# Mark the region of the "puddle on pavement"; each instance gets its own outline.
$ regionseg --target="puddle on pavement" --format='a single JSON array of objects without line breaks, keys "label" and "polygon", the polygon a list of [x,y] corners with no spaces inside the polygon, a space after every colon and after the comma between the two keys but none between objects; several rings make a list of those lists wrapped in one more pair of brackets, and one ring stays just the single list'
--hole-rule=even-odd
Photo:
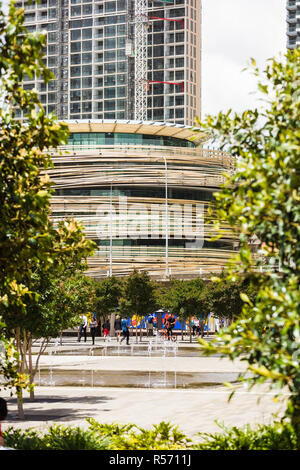
[{"label": "puddle on pavement", "polygon": [[238,373],[196,373],[198,372],[189,373],[170,371],[113,371],[85,370],[76,371],[68,370],[45,369],[41,369],[39,374],[35,377],[35,384],[39,386],[74,386],[97,387],[120,387],[125,388],[129,387],[144,388],[204,388],[220,386],[225,382],[235,383],[238,377]]}]

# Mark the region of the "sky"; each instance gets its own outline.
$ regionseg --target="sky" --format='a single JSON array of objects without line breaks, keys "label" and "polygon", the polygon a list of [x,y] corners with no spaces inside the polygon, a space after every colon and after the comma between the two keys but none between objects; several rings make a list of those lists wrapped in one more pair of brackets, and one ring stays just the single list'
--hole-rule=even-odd
[{"label": "sky", "polygon": [[278,57],[286,52],[286,0],[202,0],[202,118],[207,114],[213,114],[230,109],[237,112],[259,106],[257,93],[253,94],[256,90],[257,79],[248,71],[241,72],[249,64],[251,56],[255,59],[259,67],[263,70],[267,59],[274,57]]}]

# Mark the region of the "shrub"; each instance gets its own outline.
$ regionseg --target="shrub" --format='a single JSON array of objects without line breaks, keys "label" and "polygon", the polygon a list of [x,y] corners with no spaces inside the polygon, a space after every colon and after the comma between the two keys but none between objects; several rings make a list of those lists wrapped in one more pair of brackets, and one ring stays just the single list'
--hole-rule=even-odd
[{"label": "shrub", "polygon": [[90,425],[89,430],[84,430],[77,427],[51,426],[44,435],[32,429],[24,430],[9,428],[4,432],[5,446],[20,450],[157,450],[182,450],[186,449],[193,450],[298,450],[296,433],[293,427],[285,421],[275,422],[269,425],[259,425],[251,429],[250,424],[243,427],[227,427],[223,424],[217,423],[223,432],[211,433],[199,433],[200,442],[194,442],[190,439],[175,426],[167,422],[162,422],[148,430],[132,424],[102,424],[89,417],[87,420]]},{"label": "shrub", "polygon": [[87,420],[90,424],[90,429],[94,432],[98,432],[102,435],[108,435],[111,439],[111,449],[116,450],[142,450],[165,449],[185,449],[191,447],[191,441],[186,435],[179,431],[177,426],[172,425],[168,422],[162,422],[157,425],[154,425],[150,430],[142,428],[132,424],[121,426],[117,424],[107,425],[103,425],[92,419]]},{"label": "shrub", "polygon": [[270,425],[258,425],[255,429],[251,429],[250,425],[247,425],[241,428],[235,427],[227,427],[223,424],[218,423],[219,427],[224,431],[221,433],[199,433],[199,435],[202,440],[198,445],[194,446],[194,449],[203,450],[297,450],[297,439],[295,431],[291,425],[285,422],[275,422]]},{"label": "shrub", "polygon": [[100,435],[90,430],[83,430],[78,427],[74,428],[61,426],[53,426],[49,428],[47,433],[41,434],[31,429],[27,430],[15,430],[10,428],[3,433],[5,441],[5,445],[12,448],[20,450],[101,450],[108,449],[111,443],[109,437]]}]

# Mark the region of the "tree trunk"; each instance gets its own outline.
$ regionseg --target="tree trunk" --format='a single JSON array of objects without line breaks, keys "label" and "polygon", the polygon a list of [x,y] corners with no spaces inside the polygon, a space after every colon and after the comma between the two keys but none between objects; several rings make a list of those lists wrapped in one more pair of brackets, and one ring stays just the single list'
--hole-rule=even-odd
[{"label": "tree trunk", "polygon": [[17,393],[17,399],[18,411],[18,415],[20,420],[24,420],[25,418],[23,404],[23,399],[22,388],[20,388],[20,389]]},{"label": "tree trunk", "polygon": [[140,342],[142,342],[142,318],[141,316],[140,325]]},{"label": "tree trunk", "polygon": [[[33,383],[35,374],[33,369],[32,358],[32,340],[30,337],[30,340],[28,342],[28,359],[29,369],[30,381],[30,385],[34,384]],[[30,401],[34,401],[35,396],[34,395],[34,389],[32,386],[30,389]]]},{"label": "tree trunk", "polygon": [[189,323],[190,335],[190,343],[192,343],[192,332],[191,319],[189,319]]},{"label": "tree trunk", "polygon": [[110,333],[111,337],[114,337],[115,335],[115,319],[116,315],[114,311],[111,315],[110,320]]},{"label": "tree trunk", "polygon": [[135,327],[136,333],[136,343],[138,343],[138,327],[137,314],[136,316],[136,329]]},{"label": "tree trunk", "polygon": [[[16,330],[16,340],[17,350],[19,351],[21,359],[21,362],[19,362],[19,371],[20,373],[24,373],[24,365],[23,356],[22,345],[20,337],[21,334],[19,326]],[[23,397],[22,388],[21,388],[17,390],[17,398],[18,412],[19,418],[20,420],[24,420],[25,416],[24,417],[23,401]]]}]

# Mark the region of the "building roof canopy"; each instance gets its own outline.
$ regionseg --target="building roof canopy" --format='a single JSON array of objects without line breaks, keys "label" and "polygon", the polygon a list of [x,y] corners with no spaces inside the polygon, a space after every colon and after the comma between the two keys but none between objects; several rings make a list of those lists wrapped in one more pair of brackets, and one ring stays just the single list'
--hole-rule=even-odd
[{"label": "building roof canopy", "polygon": [[202,132],[201,133],[197,132],[198,128],[194,127],[170,123],[161,122],[145,121],[121,120],[65,120],[64,122],[68,125],[70,132],[83,133],[127,133],[149,135],[156,135],[172,137],[189,141],[192,140],[196,146],[207,140],[207,136]]}]

